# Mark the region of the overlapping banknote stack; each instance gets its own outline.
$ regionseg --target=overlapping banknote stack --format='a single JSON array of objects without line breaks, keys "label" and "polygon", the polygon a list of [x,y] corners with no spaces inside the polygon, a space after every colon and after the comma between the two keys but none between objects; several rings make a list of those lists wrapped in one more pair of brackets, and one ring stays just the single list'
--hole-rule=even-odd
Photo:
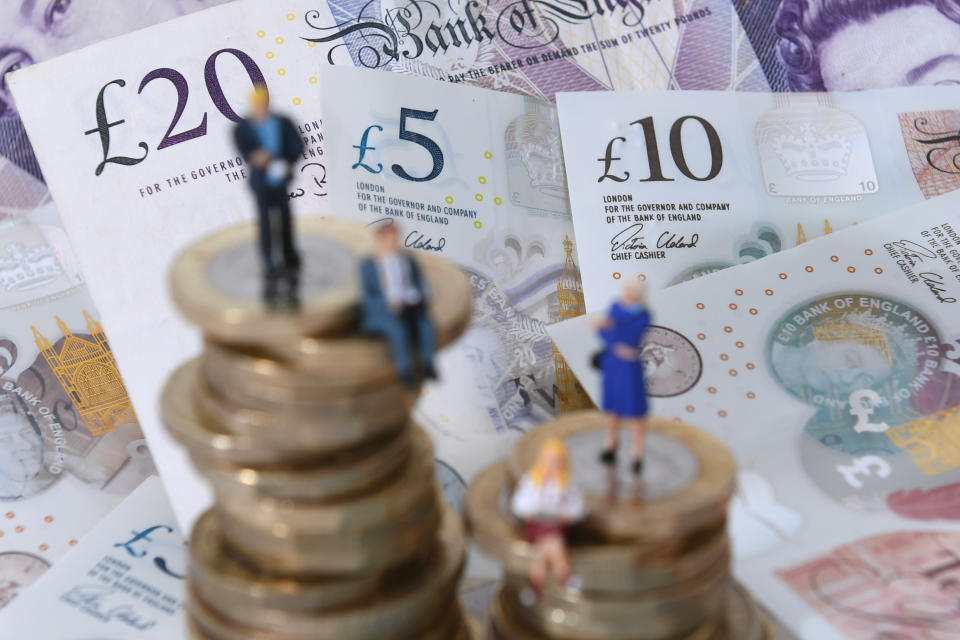
[{"label": "overlapping banknote stack", "polygon": [[[392,637],[416,640],[468,638],[455,587],[464,565],[464,537],[459,517],[442,506],[434,478],[432,443],[424,431],[410,422],[408,413],[419,393],[399,382],[382,341],[350,335],[358,296],[359,257],[373,249],[369,231],[344,222],[302,219],[299,226],[301,247],[307,262],[300,283],[302,299],[299,313],[265,312],[259,301],[259,259],[252,242],[254,227],[241,224],[199,240],[179,256],[172,270],[172,294],[181,313],[204,330],[204,354],[180,366],[167,381],[161,402],[164,424],[189,451],[193,461],[214,488],[215,506],[198,519],[191,536],[188,605],[194,638],[374,639],[390,628]],[[438,344],[447,344],[464,330],[470,310],[468,286],[456,268],[436,258],[418,258],[432,288]]]},{"label": "overlapping banknote stack", "polygon": [[[747,593],[730,580],[730,547],[726,529],[727,506],[734,489],[734,458],[716,438],[677,420],[653,419],[647,439],[647,467],[640,482],[623,463],[616,470],[598,464],[596,454],[602,448],[607,419],[598,412],[578,412],[544,425],[520,439],[508,460],[488,468],[471,484],[467,499],[467,514],[475,543],[505,563],[504,586],[490,606],[490,637],[495,640],[571,639],[584,640],[642,639],[761,640],[773,637],[768,623]],[[553,580],[534,603],[524,603],[521,594],[526,586],[534,547],[524,539],[521,524],[508,513],[509,495],[525,471],[531,467],[542,444],[551,437],[562,438],[571,454],[572,475],[585,491],[590,509],[586,520],[570,533],[570,560],[573,573],[582,581],[582,590],[571,590]]]},{"label": "overlapping banknote stack", "polygon": [[[579,314],[601,310],[632,277],[649,280],[654,323],[644,346],[644,365],[655,414],[693,420],[725,442],[740,464],[730,521],[736,573],[761,602],[806,640],[956,639],[960,544],[960,451],[956,438],[960,384],[960,342],[954,310],[960,295],[956,86],[803,95],[667,92],[648,89],[833,90],[948,81],[954,72],[956,15],[944,4],[853,3],[835,11],[813,11],[819,0],[630,2],[341,2],[240,0],[102,44],[5,76],[102,317],[116,361],[184,530],[207,504],[204,488],[154,417],[160,377],[195,350],[160,289],[171,251],[222,225],[254,217],[246,170],[230,135],[254,83],[267,83],[273,107],[294,119],[307,147],[290,195],[294,213],[347,217],[369,225],[387,217],[403,222],[407,248],[452,259],[468,274],[475,303],[472,328],[438,366],[445,378],[417,408],[458,483],[500,455],[512,436],[596,397],[590,331]],[[322,446],[291,425],[324,409],[363,425],[358,404],[328,402],[324,388],[382,400],[390,382],[351,378],[372,352],[319,338],[320,326],[294,326],[292,342],[271,340],[276,331],[242,314],[200,322],[209,338],[204,360],[177,376],[195,381],[178,396],[194,424],[222,425],[191,445],[193,456],[217,483],[216,523],[245,568],[245,580],[223,579],[201,593],[208,611],[226,611],[261,630],[277,620],[269,611],[346,607],[318,599],[314,568],[283,566],[279,559],[308,557],[294,542],[319,534],[299,512],[320,499],[307,466],[373,437],[374,428]],[[299,577],[292,592],[278,593],[264,570]],[[227,321],[259,329],[244,335],[210,330]],[[30,517],[67,520],[33,499]],[[256,277],[235,270],[223,281],[255,287]],[[519,626],[543,612],[503,610]],[[665,545],[657,552],[681,565],[684,554]],[[32,468],[17,448],[8,469]],[[30,324],[16,317],[25,345],[31,344]],[[32,569],[38,565],[23,554],[5,558]],[[374,67],[397,74],[334,68],[330,65]],[[230,589],[239,582],[256,586],[246,597]],[[777,46],[796,62],[780,69]],[[581,603],[566,603],[552,611],[583,611]],[[48,326],[60,311],[44,306]],[[836,45],[852,36],[861,47]]]}]

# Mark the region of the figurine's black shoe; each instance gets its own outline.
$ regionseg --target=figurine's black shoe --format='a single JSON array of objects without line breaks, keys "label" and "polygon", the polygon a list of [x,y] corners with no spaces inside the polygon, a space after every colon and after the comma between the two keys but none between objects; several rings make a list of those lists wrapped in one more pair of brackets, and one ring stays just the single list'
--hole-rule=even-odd
[{"label": "figurine's black shoe", "polygon": [[431,365],[424,367],[423,375],[425,379],[436,380],[438,379],[438,375],[435,368]]},{"label": "figurine's black shoe", "polygon": [[634,458],[632,463],[631,468],[633,474],[638,476],[642,474],[643,466],[643,458]]},{"label": "figurine's black shoe", "polygon": [[298,287],[300,280],[301,271],[299,266],[293,267],[287,266],[278,272],[278,279],[282,279],[292,288]]},{"label": "figurine's black shoe", "polygon": [[262,299],[265,306],[272,310],[276,309],[279,305],[279,298],[277,288],[274,286],[267,286],[263,292]]},{"label": "figurine's black shoe", "polygon": [[419,384],[419,380],[412,372],[400,373],[400,380],[403,386],[408,389],[416,389]]},{"label": "figurine's black shoe", "polygon": [[288,292],[276,305],[277,309],[291,313],[297,313],[300,309],[300,298],[295,294]]},{"label": "figurine's black shoe", "polygon": [[614,465],[616,462],[617,453],[615,448],[613,449],[605,449],[601,451],[599,458],[602,463],[606,465]]}]

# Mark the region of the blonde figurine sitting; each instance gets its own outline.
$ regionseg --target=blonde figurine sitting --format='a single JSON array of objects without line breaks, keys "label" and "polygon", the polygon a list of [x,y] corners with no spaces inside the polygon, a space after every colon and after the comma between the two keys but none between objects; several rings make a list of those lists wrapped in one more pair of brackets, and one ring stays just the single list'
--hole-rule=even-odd
[{"label": "blonde figurine sitting", "polygon": [[579,590],[580,580],[572,573],[566,549],[565,529],[579,521],[587,514],[582,492],[570,480],[568,452],[563,442],[557,438],[550,438],[542,445],[534,465],[522,478],[511,500],[511,512],[525,523],[525,537],[535,546],[529,574],[530,585],[520,593],[521,601],[529,607],[535,602],[551,570],[556,578],[568,589]]}]

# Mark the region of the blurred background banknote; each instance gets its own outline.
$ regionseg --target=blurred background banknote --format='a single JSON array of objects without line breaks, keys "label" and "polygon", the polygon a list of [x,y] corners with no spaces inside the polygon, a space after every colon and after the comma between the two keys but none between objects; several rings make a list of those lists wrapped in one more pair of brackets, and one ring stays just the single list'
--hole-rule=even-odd
[{"label": "blurred background banknote", "polygon": [[[960,566],[957,525],[960,520],[960,406],[960,332],[956,321],[960,284],[960,193],[954,192],[773,256],[656,292],[652,306],[654,317],[642,350],[653,412],[690,421],[720,436],[736,455],[740,471],[737,506],[730,512],[738,573],[755,595],[801,637],[812,640],[897,638],[956,639],[960,621],[956,603]],[[583,317],[555,325],[548,330],[592,396],[599,400],[599,379],[589,360],[599,345]]]},{"label": "blurred background banknote", "polygon": [[0,609],[24,591],[147,476],[156,472],[91,299],[8,88],[8,73],[107,38],[216,4],[219,0],[153,0],[130,3],[101,0],[84,2],[9,0],[0,5]]},{"label": "blurred background banknote", "polygon": [[[277,109],[295,117],[308,149],[292,194],[295,211],[314,213],[328,212],[326,163],[317,66],[332,62],[473,84],[551,99],[558,91],[625,88],[766,89],[773,82],[776,48],[763,45],[742,6],[717,1],[584,3],[580,1],[331,3],[297,0],[280,5],[262,0],[239,1],[111,41],[15,76],[22,86],[15,91],[26,123],[103,316],[130,394],[169,486],[180,524],[185,527],[206,501],[202,491],[183,491],[197,479],[156,423],[155,398],[161,376],[196,345],[165,300],[164,273],[174,250],[212,227],[254,217],[229,132],[256,78],[267,81]],[[576,248],[561,242],[542,255],[537,244],[505,240],[499,257],[508,268],[540,264],[539,278],[510,289],[499,271],[471,273],[479,320],[506,329],[462,346],[482,354],[488,339],[510,358],[502,369],[457,371],[432,394],[434,399],[476,387],[486,400],[456,420],[442,408],[422,405],[447,464],[439,467],[449,497],[455,501],[471,468],[472,447],[456,433],[466,425],[479,425],[478,435],[518,432],[564,408],[586,403],[573,374],[544,335],[545,323],[584,311]],[[513,148],[515,176],[527,171],[522,157],[533,158],[566,189],[555,122],[546,106],[531,100],[528,127]],[[22,152],[16,165],[0,158],[0,192],[5,213],[31,210],[48,199]],[[31,325],[53,343],[66,335],[55,319],[59,313],[70,331],[97,339],[82,311],[94,308],[85,302],[75,308],[12,324],[29,354],[40,354]],[[137,3],[137,22],[117,27],[110,36],[160,19],[162,9],[178,13],[212,3],[176,2]],[[861,61],[842,48],[826,66],[847,78]],[[41,21],[59,20],[80,3],[50,2]],[[862,87],[908,84],[865,74]],[[911,83],[930,83],[944,79],[932,73],[911,73]],[[509,445],[501,438],[489,441],[491,456]],[[136,165],[120,165],[109,158],[141,158]],[[922,71],[951,59],[933,56]],[[108,121],[97,122],[98,95]],[[53,208],[41,221],[57,227]],[[103,29],[113,28],[116,20],[98,20]],[[530,314],[528,301],[536,301],[537,314]],[[531,200],[528,209],[548,209]]]},{"label": "blurred background banknote", "polygon": [[[387,69],[503,88],[535,96],[551,96],[559,89],[654,87],[764,88],[759,69],[729,4],[719,3],[473,3],[445,5],[423,2],[334,7],[303,0],[280,5],[254,0],[243,0],[108,41],[16,74],[9,80],[98,304],[129,391],[164,477],[172,484],[199,484],[179,449],[161,432],[155,418],[155,396],[161,377],[197,340],[179,321],[163,295],[165,272],[174,250],[209,229],[254,217],[244,169],[232,145],[231,127],[244,109],[253,82],[267,82],[275,109],[293,116],[308,147],[291,194],[295,212],[311,214],[331,213],[318,66],[330,63]],[[544,323],[582,313],[574,243],[565,244],[570,230],[554,109],[548,103],[513,98],[524,125],[515,127],[509,154],[514,176],[525,176],[524,157],[550,176],[550,182],[521,192],[524,209],[535,212],[530,239],[486,237],[485,269],[471,264],[479,318],[497,331],[477,331],[460,347],[462,365],[427,395],[437,400],[475,390],[472,403],[425,405],[421,413],[438,437],[442,467],[452,498],[482,460],[473,461],[471,443],[488,438],[491,457],[500,452],[490,435],[517,433],[563,409],[587,402],[563,368],[544,330]],[[204,491],[173,491],[174,508],[185,527],[207,502]],[[479,362],[488,351],[500,354],[494,361]],[[555,229],[536,236],[550,218]],[[66,100],[50,101],[52,87]],[[133,206],[137,215],[116,216]],[[77,141],[64,153],[64,139]]]}]

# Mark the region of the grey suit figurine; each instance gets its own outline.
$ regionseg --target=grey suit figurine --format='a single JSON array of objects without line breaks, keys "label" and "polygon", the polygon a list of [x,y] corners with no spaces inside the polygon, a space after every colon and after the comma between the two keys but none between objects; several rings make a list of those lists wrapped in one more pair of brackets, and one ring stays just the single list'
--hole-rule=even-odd
[{"label": "grey suit figurine", "polygon": [[[435,338],[432,323],[427,313],[428,292],[416,261],[399,244],[399,231],[393,223],[379,226],[375,231],[376,247],[374,256],[364,261],[361,266],[362,295],[361,306],[363,316],[361,328],[365,332],[380,335],[389,342],[393,363],[405,385],[412,387],[417,385],[421,377],[436,378],[433,361]],[[419,353],[419,368],[415,368],[410,352],[415,345]]]}]

